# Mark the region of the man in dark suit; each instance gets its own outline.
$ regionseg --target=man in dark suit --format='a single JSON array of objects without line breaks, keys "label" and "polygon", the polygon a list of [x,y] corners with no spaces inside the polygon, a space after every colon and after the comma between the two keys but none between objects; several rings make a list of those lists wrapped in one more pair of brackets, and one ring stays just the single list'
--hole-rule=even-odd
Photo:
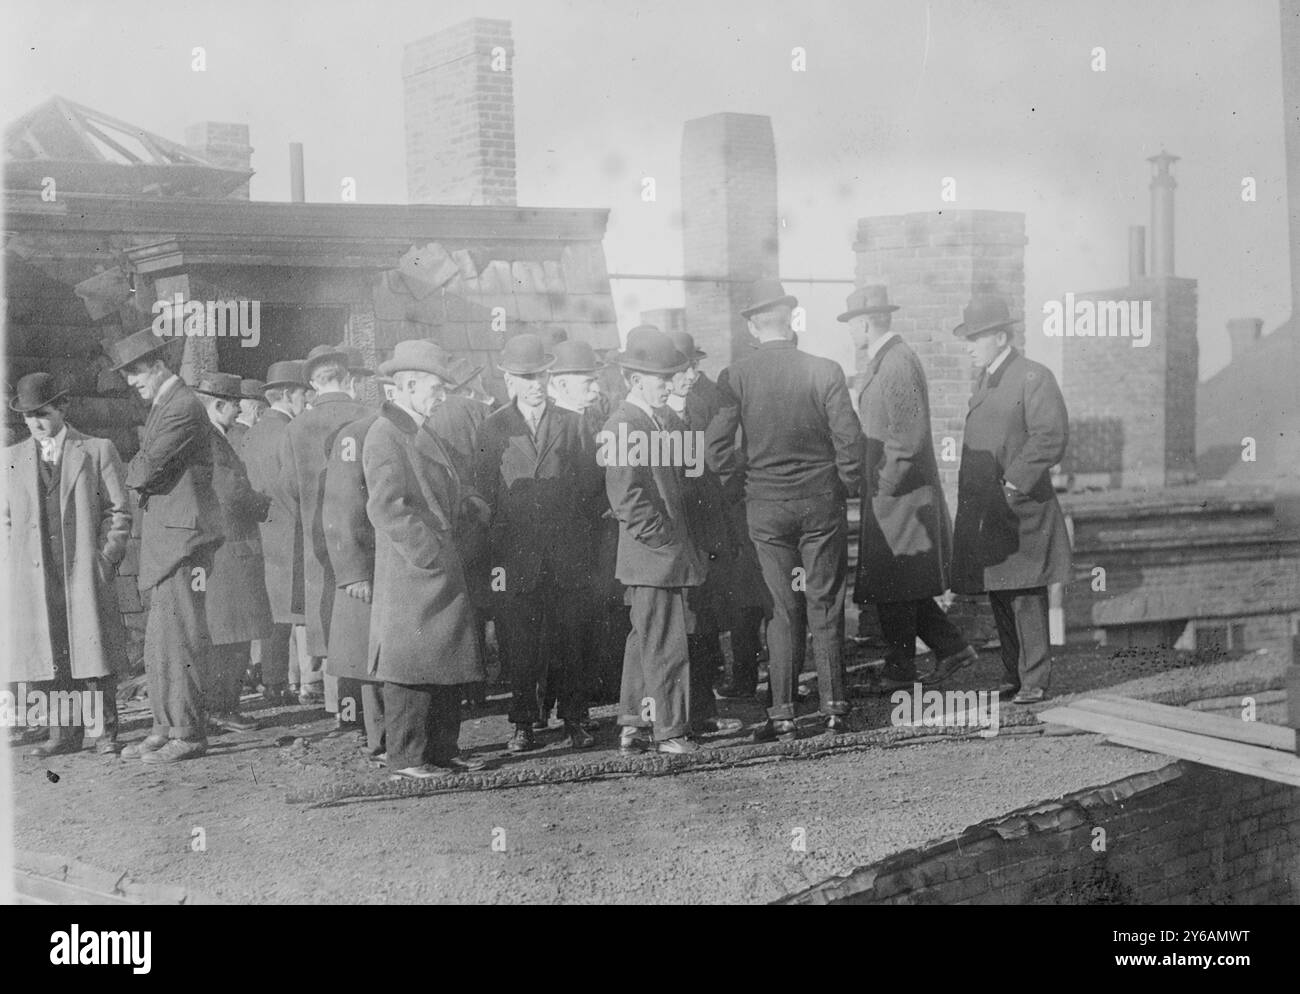
[{"label": "man in dark suit", "polygon": [[210,639],[204,601],[214,553],[223,540],[220,507],[214,490],[209,421],[200,401],[165,362],[160,352],[172,341],[146,328],[111,345],[113,366],[150,406],[140,449],[129,465],[125,485],[136,491],[143,518],[138,581],[141,591],[150,593],[143,652],[154,723],[150,736],[123,752],[147,763],[177,762],[206,752],[206,724],[202,680],[209,670]]},{"label": "man in dark suit", "polygon": [[998,690],[1020,704],[1036,703],[1045,697],[1051,673],[1047,585],[1070,578],[1071,554],[1065,521],[1051,482],[1050,469],[1063,458],[1068,438],[1068,416],[1060,390],[1051,371],[1012,348],[1014,319],[1004,298],[985,295],[972,299],[955,334],[966,339],[973,363],[983,370],[969,405],[964,434],[954,535],[953,591],[968,594],[988,592],[999,636],[1007,681]]},{"label": "man in dark suit", "polygon": [[204,375],[194,390],[201,397],[213,429],[210,433],[214,487],[221,509],[225,540],[215,553],[207,588],[206,612],[212,644],[209,673],[205,682],[205,696],[210,719],[217,727],[230,731],[246,731],[257,727],[257,722],[239,714],[240,688],[250,661],[251,642],[271,637],[273,625],[264,579],[264,565],[259,525],[266,518],[271,499],[252,488],[243,461],[238,457],[226,434],[240,410],[242,396],[239,377],[230,374],[214,373]]},{"label": "man in dark suit", "polygon": [[[661,458],[674,430],[684,456],[681,422],[666,408],[673,375],[687,366],[688,358],[676,350],[668,336],[654,326],[642,325],[629,331],[625,350],[614,359],[623,370],[628,386],[627,397],[616,406],[597,439],[599,464],[606,467],[606,494],[619,526],[616,578],[627,587],[632,629],[626,641],[619,722],[622,727],[620,750],[630,753],[644,745],[639,734],[650,727],[659,752],[688,753],[699,748],[689,737],[691,700],[688,636],[693,626],[687,590],[704,582],[707,564],[691,532],[686,499],[686,466]],[[660,458],[645,458],[657,450]]]},{"label": "man in dark suit", "polygon": [[811,628],[819,685],[820,709],[829,731],[844,730],[850,706],[845,692],[842,655],[847,547],[846,497],[857,492],[861,481],[862,436],[840,365],[796,349],[790,317],[797,302],[777,281],[759,280],[751,290],[751,305],[742,311],[760,345],[721,374],[718,385],[724,401],[708,432],[709,466],[723,478],[724,487],[739,468],[735,433],[742,431],[748,527],[775,610],[768,632],[771,697],[769,720],[754,733],[757,741],[795,739],[795,652]]},{"label": "man in dark suit", "polygon": [[367,669],[383,682],[388,765],[396,777],[423,779],[484,768],[483,761],[458,758],[461,685],[483,680],[485,675],[461,556],[457,547],[462,505],[461,484],[452,461],[439,439],[420,427],[444,394],[445,384],[455,378],[446,351],[433,342],[416,340],[399,342],[391,359],[380,365],[380,372],[395,377],[394,401],[385,404],[365,437],[363,457],[368,517],[375,530],[375,573]]},{"label": "man in dark suit", "polygon": [[500,363],[512,402],[489,416],[478,433],[478,457],[475,464],[475,489],[491,508],[490,531],[491,565],[504,571],[497,619],[508,646],[513,673],[513,694],[509,717],[515,729],[507,748],[515,753],[536,748],[532,725],[542,720],[537,691],[549,680],[556,691],[566,747],[587,748],[595,742],[582,725],[587,716],[589,679],[584,663],[583,626],[589,607],[594,556],[593,533],[603,481],[579,414],[558,407],[547,398],[547,371],[554,361],[537,335],[517,334],[506,343]]},{"label": "man in dark suit", "polygon": [[848,297],[848,308],[837,320],[848,323],[860,356],[866,360],[858,386],[858,411],[866,438],[861,524],[854,599],[859,605],[875,604],[887,649],[878,684],[883,691],[911,690],[917,679],[915,656],[918,634],[939,660],[933,679],[944,680],[978,656],[933,599],[946,593],[950,583],[951,525],[934,452],[927,381],[920,360],[891,327],[896,305],[890,304],[886,287],[875,285],[858,288]]},{"label": "man in dark suit", "polygon": [[258,379],[244,378],[240,384],[240,397],[238,414],[234,422],[226,432],[226,437],[237,455],[241,451],[244,435],[257,421],[267,406],[265,395],[265,384]]},{"label": "man in dark suit", "polygon": [[[279,499],[297,518],[302,537],[302,555],[296,564],[295,585],[301,585],[306,623],[306,644],[310,672],[322,681],[326,711],[338,714],[341,723],[351,724],[357,721],[355,710],[360,700],[360,686],[350,684],[340,686],[335,678],[326,676],[324,669],[335,588],[320,512],[325,482],[326,464],[338,430],[368,413],[364,405],[356,399],[356,384],[359,371],[349,368],[349,355],[331,344],[314,347],[304,362],[303,375],[316,395],[311,408],[294,418],[284,430],[280,460],[286,471],[280,477]],[[353,702],[340,713],[339,701]],[[309,681],[304,674],[303,694]]]},{"label": "man in dark suit", "polygon": [[[304,412],[307,386],[302,377],[302,361],[294,360],[273,363],[267,372],[266,397],[269,407],[245,435],[241,451],[252,488],[273,498],[266,520],[260,524],[265,570],[265,583],[274,622],[272,636],[259,642],[256,652],[261,664],[264,698],[271,704],[297,703],[300,695],[290,692],[290,653],[295,651],[300,675],[306,655],[302,588],[294,586],[295,575],[302,572],[293,565],[302,557],[302,536],[296,513],[283,499],[280,479],[289,469],[281,463],[283,435],[291,420]],[[307,686],[307,704],[324,700],[318,686]]]}]

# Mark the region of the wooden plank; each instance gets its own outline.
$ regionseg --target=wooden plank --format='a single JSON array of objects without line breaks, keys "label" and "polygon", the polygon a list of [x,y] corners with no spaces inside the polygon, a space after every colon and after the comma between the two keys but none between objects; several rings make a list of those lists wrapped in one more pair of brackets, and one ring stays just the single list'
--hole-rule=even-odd
[{"label": "wooden plank", "polygon": [[1156,726],[1146,723],[1067,706],[1048,709],[1037,715],[1041,721],[1061,724],[1104,735],[1115,743],[1146,751],[1159,753],[1222,769],[1300,787],[1300,757],[1269,749]]},{"label": "wooden plank", "polygon": [[1098,694],[1072,702],[1071,707],[1149,723],[1164,728],[1170,728],[1202,735],[1296,753],[1296,735],[1294,730],[1281,726],[1258,722],[1250,722],[1239,719],[1108,694]]},{"label": "wooden plank", "polygon": [[106,894],[84,888],[62,881],[57,881],[16,869],[14,879],[15,891],[20,900],[25,899],[26,903],[70,905],[128,905],[137,903],[115,894]]}]

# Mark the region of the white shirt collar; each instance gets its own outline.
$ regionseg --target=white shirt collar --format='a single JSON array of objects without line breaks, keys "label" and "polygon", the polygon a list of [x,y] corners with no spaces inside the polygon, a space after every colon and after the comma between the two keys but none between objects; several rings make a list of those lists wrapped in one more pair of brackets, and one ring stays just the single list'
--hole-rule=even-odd
[{"label": "white shirt collar", "polygon": [[391,402],[399,409],[408,415],[415,423],[418,427],[422,427],[428,416],[419,414],[409,407],[405,405],[398,400]]},{"label": "white shirt collar", "polygon": [[866,352],[866,357],[868,362],[872,361],[888,341],[898,337],[898,333],[892,330],[879,339],[874,343],[868,345]]},{"label": "white shirt collar", "polygon": [[670,392],[667,404],[670,409],[678,413],[684,413],[686,405],[686,397],[678,395]]},{"label": "white shirt collar", "polygon": [[987,375],[992,376],[996,371],[1006,360],[1011,353],[1012,349],[1010,345],[1007,345],[987,368]]},{"label": "white shirt collar", "polygon": [[535,418],[539,421],[545,411],[546,405],[545,399],[541,404],[534,406],[526,405],[517,397],[514,403],[526,421]]},{"label": "white shirt collar", "polygon": [[168,379],[164,381],[154,398],[152,406],[156,406],[162,402],[165,398],[180,382],[180,378],[175,374],[171,374]]},{"label": "white shirt collar", "polygon": [[38,445],[38,451],[41,458],[46,461],[57,462],[61,454],[67,434],[67,426],[66,422],[57,434],[51,438],[39,440]]}]

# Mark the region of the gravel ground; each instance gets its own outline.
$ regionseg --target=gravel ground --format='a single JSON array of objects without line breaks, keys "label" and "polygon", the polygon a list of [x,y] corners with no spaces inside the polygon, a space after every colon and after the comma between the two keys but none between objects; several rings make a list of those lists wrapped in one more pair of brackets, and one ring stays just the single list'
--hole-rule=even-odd
[{"label": "gravel ground", "polygon": [[[1096,736],[1007,735],[840,753],[813,759],[767,761],[726,770],[395,799],[367,799],[317,809],[284,803],[287,791],[344,777],[375,778],[351,733],[338,734],[318,710],[265,711],[259,731],[215,738],[208,757],[164,769],[84,754],[41,761],[12,754],[16,848],[58,854],[230,902],[633,902],[676,903],[768,901],[906,848],[958,832],[974,822],[1164,765],[1169,759],[1103,744]],[[1063,695],[1111,685],[1120,692],[1199,697],[1278,685],[1283,660],[1261,655],[1214,664],[1170,652],[1129,659],[1095,651],[1062,653],[1053,687]],[[475,752],[497,754],[509,731],[496,701],[492,709],[466,721],[462,743]],[[887,724],[889,701],[876,697],[860,702],[855,729]],[[997,658],[987,652],[962,687],[989,687],[999,679]],[[517,762],[534,764],[578,761],[553,747]],[[806,829],[807,853],[791,850],[795,828]],[[207,851],[191,850],[195,828],[203,829]],[[756,721],[756,704],[725,708]],[[129,740],[144,734],[143,715],[133,718]],[[602,731],[600,749],[611,746],[613,730]]]}]

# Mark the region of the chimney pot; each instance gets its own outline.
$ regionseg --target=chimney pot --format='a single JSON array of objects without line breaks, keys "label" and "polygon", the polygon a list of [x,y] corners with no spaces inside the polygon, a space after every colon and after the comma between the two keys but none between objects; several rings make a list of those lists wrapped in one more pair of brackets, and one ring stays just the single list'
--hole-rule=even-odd
[{"label": "chimney pot", "polygon": [[1180,158],[1164,151],[1147,159],[1152,164],[1151,197],[1151,273],[1156,277],[1173,276],[1175,272],[1174,241],[1174,191],[1177,183],[1170,171],[1172,164]]},{"label": "chimney pot", "polygon": [[1231,346],[1231,357],[1234,361],[1243,354],[1253,348],[1262,336],[1263,319],[1255,317],[1230,319],[1226,324]]}]

